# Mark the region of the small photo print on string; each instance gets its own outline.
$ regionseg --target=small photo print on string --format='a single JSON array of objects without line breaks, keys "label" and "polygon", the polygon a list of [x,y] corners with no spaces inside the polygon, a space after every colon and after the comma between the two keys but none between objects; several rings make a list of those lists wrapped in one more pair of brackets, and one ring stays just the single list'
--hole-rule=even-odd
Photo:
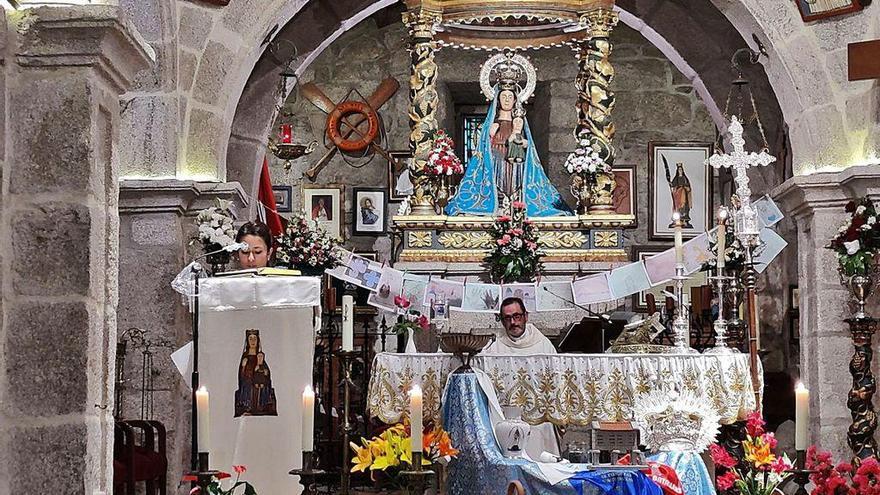
[{"label": "small photo print on string", "polygon": [[443,302],[449,307],[461,308],[462,304],[464,292],[464,284],[460,282],[431,277],[429,284],[428,282],[425,299],[426,305],[431,305]]},{"label": "small photo print on string", "polygon": [[538,284],[536,295],[536,306],[538,312],[561,311],[577,309],[573,302],[573,294],[571,282],[565,281],[549,281]]},{"label": "small photo print on string", "polygon": [[537,307],[536,300],[536,286],[532,283],[515,283],[515,284],[501,285],[502,293],[502,301],[507,298],[512,297],[516,297],[522,300],[528,312],[535,312]]},{"label": "small photo print on string", "polygon": [[574,302],[580,305],[587,305],[596,303],[609,301],[613,299],[608,279],[608,272],[601,272],[578,279],[572,282],[572,290],[574,298]]},{"label": "small photo print on string", "polygon": [[467,283],[464,287],[464,299],[461,307],[462,311],[484,313],[498,313],[500,310],[501,294],[501,287],[494,284],[472,283]]},{"label": "small photo print on string", "polygon": [[403,272],[386,266],[382,268],[376,291],[370,293],[368,300],[368,304],[388,311],[396,312],[398,309],[393,299],[401,294],[403,287]]}]

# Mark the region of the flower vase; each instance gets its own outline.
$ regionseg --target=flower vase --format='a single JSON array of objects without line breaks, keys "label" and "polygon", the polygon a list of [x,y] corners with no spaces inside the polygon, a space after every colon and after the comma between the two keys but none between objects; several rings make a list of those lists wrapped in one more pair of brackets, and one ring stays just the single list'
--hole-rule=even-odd
[{"label": "flower vase", "polygon": [[433,195],[435,210],[437,214],[442,214],[454,193],[454,188],[451,184],[451,176],[443,175],[437,176],[436,184],[434,188]]},{"label": "flower vase", "polygon": [[396,353],[405,353],[407,349],[408,344],[410,335],[408,330],[402,333],[398,333],[397,336]]},{"label": "flower vase", "polygon": [[857,274],[849,276],[845,275],[842,270],[840,272],[842,283],[850,290],[857,308],[854,318],[859,319],[864,319],[868,317],[865,311],[866,300],[870,297],[873,287],[873,279],[874,273],[872,265],[867,272],[863,274]]},{"label": "flower vase", "polygon": [[213,253],[206,256],[207,263],[211,265],[211,271],[212,275],[225,271],[225,267],[230,261],[230,252],[221,250],[224,248],[220,244],[214,243],[209,244],[203,244],[205,253]]},{"label": "flower vase", "polygon": [[302,265],[298,266],[294,266],[291,268],[300,271],[303,276],[322,276],[325,270],[321,267],[316,267],[309,265]]},{"label": "flower vase", "polygon": [[496,433],[501,449],[503,456],[510,458],[521,458],[525,450],[531,430],[531,426],[521,419],[521,408],[517,407],[503,407],[505,419],[499,422],[495,427]]},{"label": "flower vase", "polygon": [[592,201],[589,207],[589,214],[609,214],[614,213],[614,209],[613,192],[616,187],[616,182],[613,173],[603,172],[596,172],[595,179],[591,184],[591,190]]}]

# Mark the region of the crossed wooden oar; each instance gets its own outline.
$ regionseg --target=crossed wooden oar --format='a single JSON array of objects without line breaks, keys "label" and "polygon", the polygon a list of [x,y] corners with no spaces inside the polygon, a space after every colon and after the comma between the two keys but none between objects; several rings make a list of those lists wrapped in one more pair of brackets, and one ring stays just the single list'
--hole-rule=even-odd
[{"label": "crossed wooden oar", "polygon": [[[315,83],[305,83],[300,88],[300,93],[310,102],[329,116],[337,106]],[[375,112],[385,104],[396,92],[400,86],[398,81],[393,78],[387,78],[381,82],[374,92],[366,100],[367,105]],[[351,116],[344,116],[340,121],[345,127],[342,131],[342,136],[345,140],[356,134],[363,138],[364,134],[357,128],[367,120],[369,116],[362,114],[355,114]],[[331,143],[327,152],[309,169],[305,172],[305,176],[313,183],[316,179],[317,175],[330,161],[338,151],[337,147]],[[367,145],[391,162],[395,161],[388,151],[384,149],[371,140]]]}]

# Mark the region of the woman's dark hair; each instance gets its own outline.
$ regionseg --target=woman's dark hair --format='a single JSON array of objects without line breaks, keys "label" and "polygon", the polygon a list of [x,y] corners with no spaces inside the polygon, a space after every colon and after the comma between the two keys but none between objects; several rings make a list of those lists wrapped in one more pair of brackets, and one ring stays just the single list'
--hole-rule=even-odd
[{"label": "woman's dark hair", "polygon": [[239,229],[234,240],[237,242],[241,242],[244,236],[249,235],[257,236],[263,239],[268,249],[271,249],[273,245],[273,241],[271,232],[268,226],[259,220],[245,223]]}]

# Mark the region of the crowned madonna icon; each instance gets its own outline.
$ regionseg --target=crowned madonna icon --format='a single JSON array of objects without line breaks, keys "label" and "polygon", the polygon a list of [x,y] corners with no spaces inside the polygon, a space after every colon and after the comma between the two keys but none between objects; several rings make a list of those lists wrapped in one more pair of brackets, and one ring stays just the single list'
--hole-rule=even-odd
[{"label": "crowned madonna icon", "polygon": [[546,175],[535,148],[524,106],[533,93],[536,85],[536,72],[529,60],[521,55],[508,52],[492,56],[482,67],[480,81],[482,92],[491,103],[481,129],[476,151],[467,164],[457,193],[445,208],[448,215],[494,216],[499,213],[504,202],[521,201],[525,203],[527,216],[534,217],[565,216],[573,214]]}]

